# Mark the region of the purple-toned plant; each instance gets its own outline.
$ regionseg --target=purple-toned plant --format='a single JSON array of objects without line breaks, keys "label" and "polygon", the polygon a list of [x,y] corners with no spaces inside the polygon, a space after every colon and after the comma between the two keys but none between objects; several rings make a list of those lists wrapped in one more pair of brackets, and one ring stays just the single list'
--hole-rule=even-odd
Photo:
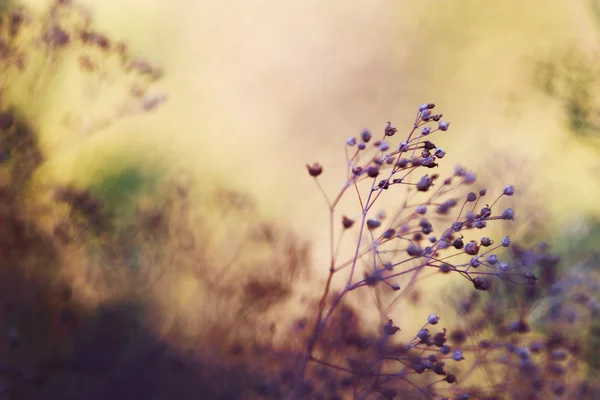
[{"label": "purple-toned plant", "polygon": [[558,276],[560,258],[550,252],[546,244],[542,243],[532,247],[512,246],[511,263],[525,270],[537,271],[539,278],[536,286],[497,285],[491,294],[483,296],[479,291],[452,297],[456,300],[451,302],[457,312],[456,327],[449,335],[449,344],[460,347],[468,360],[456,374],[460,376],[462,381],[460,392],[472,399],[521,399],[574,398],[597,399],[600,392],[595,377],[597,373],[597,347],[595,343],[594,322],[598,314],[598,304],[591,291],[597,280],[586,274],[584,285],[577,266],[569,266],[569,271],[562,276]]},{"label": "purple-toned plant", "polygon": [[[499,196],[486,203],[486,188],[475,189],[464,194],[461,190],[476,184],[476,174],[460,166],[455,167],[453,175],[441,178],[435,169],[447,153],[430,140],[436,134],[446,134],[450,124],[433,112],[434,104],[423,104],[419,108],[409,133],[396,145],[391,140],[400,133],[389,121],[379,140],[368,130],[363,130],[359,137],[351,137],[345,142],[347,165],[346,177],[341,189],[331,198],[318,179],[324,169],[318,162],[307,166],[308,172],[315,180],[329,207],[329,232],[330,258],[329,273],[305,347],[292,398],[303,398],[317,390],[326,398],[349,398],[393,398],[399,395],[405,399],[407,388],[425,398],[442,398],[453,393],[460,396],[455,374],[451,373],[453,366],[466,358],[460,348],[452,348],[447,344],[448,330],[440,327],[440,318],[437,314],[423,315],[424,324],[408,342],[400,344],[392,338],[400,329],[387,317],[426,278],[436,274],[457,275],[469,281],[477,291],[489,291],[494,278],[521,285],[535,285],[536,277],[530,270],[521,268],[501,259],[498,253],[512,244],[509,236],[495,241],[481,233],[489,223],[515,219],[515,212],[511,208],[497,210],[498,199],[515,194],[515,188],[509,184]],[[361,351],[352,354],[338,346],[330,334],[349,316],[343,317],[347,295],[360,288],[377,288],[377,303],[382,319],[379,337],[366,339],[357,346]],[[307,376],[313,366],[323,375],[322,366],[338,374],[340,381],[331,381],[327,387],[315,388]],[[337,209],[342,199],[355,194],[360,209],[356,216],[338,215]],[[339,260],[341,241],[353,231],[356,242],[350,260]],[[384,197],[394,197],[393,210],[386,212],[377,208]],[[344,287],[338,292],[333,290],[333,277],[344,273]]]}]

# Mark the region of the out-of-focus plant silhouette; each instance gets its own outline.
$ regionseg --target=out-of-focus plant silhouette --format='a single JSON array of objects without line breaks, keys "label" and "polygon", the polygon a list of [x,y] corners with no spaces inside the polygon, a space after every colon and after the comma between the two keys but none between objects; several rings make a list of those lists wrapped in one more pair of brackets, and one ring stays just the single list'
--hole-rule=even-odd
[{"label": "out-of-focus plant silhouette", "polygon": [[[439,164],[451,157],[432,142],[434,135],[454,134],[432,103],[420,106],[404,137],[392,144],[403,133],[388,122],[377,139],[368,129],[342,143],[348,158],[341,191],[328,198],[330,187],[321,187],[319,176],[328,172],[318,163],[308,165],[308,174],[317,181],[315,196],[325,195],[330,213],[330,264],[323,267],[327,275],[321,295],[299,294],[301,286],[318,279],[311,266],[311,241],[278,222],[264,218],[253,198],[222,181],[212,186],[168,178],[161,159],[146,163],[117,150],[106,156],[110,168],[98,169],[85,183],[40,181],[35,177],[53,149],[44,146],[35,125],[36,107],[44,107],[48,80],[69,67],[103,87],[115,82],[120,94],[111,100],[108,115],[64,115],[62,127],[84,137],[97,133],[127,117],[156,110],[167,97],[155,88],[164,71],[136,55],[124,44],[95,29],[90,13],[71,0],[55,0],[40,15],[8,2],[0,3],[0,335],[0,399],[282,399],[494,399],[597,398],[598,341],[599,337],[595,224],[573,248],[573,254],[587,257],[573,262],[565,248],[521,244],[517,235],[492,238],[481,232],[497,222],[502,229],[518,215],[505,201],[516,193],[513,185],[497,185],[501,171],[492,170],[479,188],[476,173],[459,166],[445,180],[437,174]],[[595,133],[594,68],[567,67],[557,74],[554,64],[543,64],[538,72],[540,87],[565,102],[573,130],[585,136]],[[356,195],[356,214],[338,215],[335,208],[342,197]],[[413,332],[398,315],[415,308],[422,325]],[[542,221],[524,216],[524,234],[533,237]],[[396,200],[386,214],[374,206],[393,192]],[[348,259],[342,259],[341,242],[349,238],[354,248]],[[353,296],[364,291],[369,304],[354,303]],[[432,276],[440,277],[442,288],[430,285]],[[101,91],[91,91],[92,102],[103,96]],[[439,314],[423,310],[439,304]]]}]

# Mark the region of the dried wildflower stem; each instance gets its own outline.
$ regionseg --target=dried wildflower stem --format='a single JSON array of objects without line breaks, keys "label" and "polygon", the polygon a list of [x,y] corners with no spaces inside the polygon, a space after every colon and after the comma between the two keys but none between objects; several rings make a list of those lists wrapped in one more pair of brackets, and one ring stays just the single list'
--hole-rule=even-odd
[{"label": "dried wildflower stem", "polygon": [[374,181],[372,187],[366,202],[366,205],[363,209],[361,220],[360,228],[358,236],[357,243],[351,266],[351,268],[347,282],[345,292],[351,287],[356,267],[358,261],[364,233],[364,229],[366,225],[366,221],[368,213],[370,206],[371,198],[374,192]]},{"label": "dried wildflower stem", "polygon": [[336,271],[335,266],[336,259],[335,238],[335,226],[334,221],[335,213],[335,209],[337,205],[350,185],[346,183],[334,200],[332,204],[329,200],[328,196],[315,176],[315,180],[329,207],[329,219],[330,231],[329,235],[330,249],[330,268],[323,294],[319,302],[318,310],[315,325],[307,346],[306,353],[302,362],[299,375],[301,379],[305,376],[304,375],[308,361],[312,358],[312,353],[318,339],[322,318],[326,305],[326,301],[330,291],[332,279]]},{"label": "dried wildflower stem", "polygon": [[[434,188],[439,176],[426,174],[417,181],[407,181],[408,177],[420,168],[436,168],[446,152],[424,138],[433,133],[448,130],[449,123],[440,120],[442,116],[432,114],[433,104],[425,104],[420,107],[407,139],[401,143],[395,151],[385,139],[398,131],[388,123],[382,140],[374,141],[375,156],[362,162],[372,136],[369,130],[362,131],[360,140],[351,136],[345,145],[358,148],[350,158],[346,147],[347,174],[345,183],[332,203],[317,178],[323,171],[320,164],[307,165],[309,174],[314,178],[329,207],[329,234],[330,260],[329,273],[319,302],[314,325],[309,334],[300,365],[292,398],[306,398],[303,389],[308,362],[313,362],[354,376],[371,377],[362,388],[353,387],[353,398],[369,398],[370,394],[377,393],[388,399],[397,395],[396,389],[382,386],[393,384],[395,380],[406,382],[428,397],[434,397],[433,385],[442,381],[453,384],[457,378],[444,370],[444,362],[433,365],[437,359],[433,354],[424,359],[424,355],[435,345],[442,354],[440,360],[451,358],[456,362],[464,359],[462,351],[457,350],[449,356],[450,347],[446,345],[446,329],[431,335],[427,326],[438,324],[438,314],[430,314],[427,323],[404,350],[395,350],[389,338],[399,330],[387,316],[397,302],[422,280],[422,272],[427,266],[437,273],[457,273],[471,282],[477,290],[488,290],[491,286],[486,276],[497,276],[509,282],[521,275],[528,283],[536,281],[532,274],[514,274],[507,262],[499,263],[493,251],[501,246],[495,246],[483,251],[483,247],[490,247],[492,242],[488,237],[482,238],[480,244],[473,240],[465,244],[463,234],[457,232],[485,228],[489,220],[514,220],[514,210],[508,209],[499,216],[492,216],[491,206],[484,207],[476,215],[474,210],[481,197],[485,196],[485,189],[468,193],[455,218],[448,215],[459,203],[453,198],[442,201],[443,197],[462,186],[474,184],[476,175],[458,166],[453,176],[445,179],[439,187]],[[332,349],[328,349],[318,358],[314,355],[320,336],[328,327],[333,316],[348,293],[362,287],[374,287],[383,282],[387,288],[401,292],[384,308],[379,290],[374,301],[381,314],[383,331],[372,359],[363,365],[360,361],[349,360],[350,369],[329,360]],[[345,216],[341,219],[343,228],[336,247],[335,216],[336,207],[350,186],[354,187],[361,210],[357,237],[352,257],[348,261],[337,263],[343,233],[354,226],[355,221]],[[375,217],[371,216],[374,206],[386,190],[394,186],[404,186],[408,189],[393,218],[384,224],[387,214],[380,210]],[[446,377],[424,387],[415,384],[406,377],[422,374],[426,369]],[[344,288],[329,301],[334,273],[350,266]],[[447,224],[440,237],[433,235],[433,220],[425,215],[431,206],[438,217],[435,221]],[[366,268],[364,278],[357,281],[356,276],[359,259],[372,264],[372,268]],[[387,364],[393,361],[403,365],[397,374],[389,374]],[[460,255],[469,255],[470,262],[450,264],[449,260]],[[364,199],[357,183],[370,180],[367,194]],[[402,288],[393,280],[410,274],[406,287]],[[426,192],[433,193],[420,203],[416,203],[417,195]],[[502,195],[512,196],[514,188],[508,185]],[[491,269],[495,272],[473,271],[479,266]],[[506,236],[502,241],[502,247],[507,247],[511,240]],[[433,121],[438,122],[437,128],[432,129],[427,125]],[[450,254],[441,253],[450,248],[459,250]],[[387,171],[386,178],[377,180],[383,171]],[[333,359],[345,356],[343,349],[341,354],[334,354]],[[451,184],[454,177],[460,179],[458,185]],[[472,208],[466,206],[469,202],[474,204]],[[420,135],[414,135],[420,128]]]}]

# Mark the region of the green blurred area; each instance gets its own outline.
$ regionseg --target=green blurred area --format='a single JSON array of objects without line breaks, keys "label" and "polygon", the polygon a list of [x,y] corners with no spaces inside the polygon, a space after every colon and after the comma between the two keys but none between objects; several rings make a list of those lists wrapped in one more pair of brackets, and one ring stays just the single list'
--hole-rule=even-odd
[{"label": "green blurred area", "polygon": [[105,159],[106,164],[95,171],[85,179],[85,185],[93,195],[98,197],[102,200],[107,212],[112,216],[117,224],[121,221],[125,223],[132,218],[141,200],[147,198],[158,198],[161,193],[158,191],[162,176],[160,165],[148,165],[135,160],[124,160],[117,158],[120,156],[114,156],[115,158],[112,163],[110,158]]},{"label": "green blurred area", "polygon": [[0,13],[4,13],[7,10],[11,8],[13,4],[13,1],[11,0],[5,0],[1,3],[0,4]]}]

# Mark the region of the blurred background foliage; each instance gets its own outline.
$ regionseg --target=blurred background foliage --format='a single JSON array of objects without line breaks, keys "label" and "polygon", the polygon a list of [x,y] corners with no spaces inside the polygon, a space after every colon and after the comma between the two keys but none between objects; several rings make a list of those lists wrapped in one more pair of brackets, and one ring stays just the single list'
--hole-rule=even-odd
[{"label": "blurred background foliage", "polygon": [[[65,52],[32,55],[27,73],[2,71],[3,109],[21,121],[1,142],[4,184],[13,200],[7,210],[26,219],[12,221],[42,243],[65,241],[61,246],[47,248],[58,273],[42,272],[49,283],[38,291],[52,298],[66,282],[79,301],[65,313],[76,315],[95,307],[106,308],[112,325],[111,300],[124,299],[126,313],[141,313],[135,303],[153,304],[152,335],[168,337],[185,348],[200,337],[227,337],[227,346],[239,340],[227,330],[236,323],[245,324],[258,349],[262,333],[274,331],[273,320],[291,322],[304,306],[280,306],[295,293],[314,295],[316,290],[297,269],[310,264],[322,266],[328,256],[325,223],[327,211],[302,166],[308,161],[319,160],[325,164],[324,185],[332,191],[340,185],[344,163],[342,147],[345,139],[367,126],[377,132],[390,118],[400,130],[409,125],[417,104],[435,101],[451,122],[452,129],[436,143],[448,151],[448,158],[475,169],[491,191],[513,183],[521,193],[515,206],[524,221],[508,233],[531,242],[545,240],[564,258],[561,273],[584,262],[591,277],[597,277],[600,234],[598,199],[600,195],[600,71],[598,67],[600,26],[598,1],[509,0],[492,4],[475,0],[284,2],[273,1],[220,3],[185,0],[82,0],[99,30],[126,42],[131,51],[157,63],[161,79],[140,84],[150,97],[140,99],[129,73],[113,73],[119,57],[92,53],[99,61],[93,77],[76,73],[78,46]],[[11,324],[34,333],[39,314],[31,314],[25,324],[10,306]],[[42,13],[51,2],[44,0],[22,1],[35,13]],[[28,268],[41,268],[15,261],[14,273],[25,283]],[[58,192],[75,207],[59,208],[50,199]],[[222,327],[207,329],[205,320],[228,320]],[[103,324],[103,316],[83,324],[86,328]],[[216,309],[197,316],[201,302]],[[282,279],[265,267],[286,269]],[[155,109],[149,102],[163,100],[166,92],[169,100]],[[87,346],[81,343],[81,352],[65,349],[85,358]],[[0,14],[14,2],[0,1]],[[233,299],[221,305],[213,299],[226,297]],[[73,21],[87,20],[87,10]],[[229,285],[245,287],[240,294]],[[139,269],[155,268],[144,276]]]}]

